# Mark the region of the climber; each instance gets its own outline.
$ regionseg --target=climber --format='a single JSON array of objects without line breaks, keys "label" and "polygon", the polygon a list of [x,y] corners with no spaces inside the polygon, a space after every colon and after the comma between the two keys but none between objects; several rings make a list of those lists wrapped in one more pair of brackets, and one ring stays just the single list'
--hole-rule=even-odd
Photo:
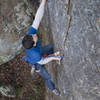
[{"label": "climber", "polygon": [[28,31],[24,37],[22,41],[22,45],[23,45],[25,49],[26,55],[25,54],[27,62],[32,65],[32,68],[31,73],[34,73],[34,71],[38,72],[42,77],[44,79],[47,86],[54,94],[59,95],[60,95],[60,94],[59,90],[56,89],[52,81],[51,80],[50,76],[43,66],[45,64],[54,60],[60,61],[61,60],[61,56],[57,55],[59,56],[54,56],[42,58],[44,57],[41,55],[45,54],[48,55],[53,53],[53,46],[52,44],[46,45],[48,46],[41,47],[40,42],[38,39],[38,37],[36,33],[37,30],[44,14],[44,10],[46,2],[46,0],[42,0],[35,16],[35,18],[33,22],[33,23]]}]

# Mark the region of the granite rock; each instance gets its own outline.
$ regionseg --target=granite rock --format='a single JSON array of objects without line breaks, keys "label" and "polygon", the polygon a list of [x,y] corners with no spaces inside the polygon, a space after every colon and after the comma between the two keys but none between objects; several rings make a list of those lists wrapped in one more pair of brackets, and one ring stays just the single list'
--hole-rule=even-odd
[{"label": "granite rock", "polygon": [[50,36],[51,33],[55,46],[55,50],[62,50],[64,53],[64,58],[61,65],[54,65],[51,74],[55,83],[56,83],[56,87],[58,87],[61,92],[61,97],[53,96],[52,97],[49,93],[47,97],[50,100],[100,100],[100,50],[100,4],[100,0],[48,0],[48,2],[46,6],[46,11],[43,20],[42,24],[43,24],[45,29]]},{"label": "granite rock", "polygon": [[0,0],[0,65],[10,60],[20,53],[23,49],[22,46],[21,41],[24,35],[27,31],[29,27],[32,22],[32,18],[33,19],[31,16],[33,15],[32,6],[33,1],[27,2],[27,0],[10,0],[10,3],[9,0]]},{"label": "granite rock", "polygon": [[[51,70],[49,70],[49,72],[56,86],[61,92],[61,96],[56,96],[54,95],[50,92],[47,93],[46,100],[100,100],[100,47],[100,0],[48,0],[46,5],[45,14],[41,24],[46,33],[49,35],[52,41],[55,45],[55,50],[62,50],[64,53],[64,57],[62,61],[61,65],[56,64],[54,63]],[[27,29],[32,21],[31,15],[32,9],[32,4],[31,4],[25,0],[22,2],[18,1],[20,2],[17,4],[18,0],[15,0],[13,6],[14,4],[13,9],[11,9],[5,10],[5,13],[1,9],[0,14],[0,19],[2,22],[0,29],[1,33],[0,34],[0,58],[2,58],[0,62],[4,62],[9,60],[7,59],[10,58],[17,54],[19,50],[23,50],[20,42],[23,35],[21,32],[26,33]],[[16,12],[11,14],[7,14],[9,11]],[[23,7],[23,2],[27,5]],[[6,6],[8,2],[5,0],[7,2]],[[29,1],[32,2],[31,0]],[[28,4],[28,9],[27,7]],[[10,20],[9,18],[10,15]],[[1,44],[6,44],[4,45]]]}]

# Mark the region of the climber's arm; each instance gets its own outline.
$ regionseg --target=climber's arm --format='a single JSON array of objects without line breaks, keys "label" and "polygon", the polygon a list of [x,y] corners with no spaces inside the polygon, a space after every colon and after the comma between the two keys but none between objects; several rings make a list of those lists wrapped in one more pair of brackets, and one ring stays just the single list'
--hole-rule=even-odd
[{"label": "climber's arm", "polygon": [[38,62],[36,63],[43,65],[48,63],[54,60],[56,60],[60,61],[61,60],[61,56],[54,56],[50,57],[43,58]]},{"label": "climber's arm", "polygon": [[42,1],[39,7],[35,16],[35,18],[32,25],[26,34],[27,35],[32,34],[36,34],[36,32],[39,26],[41,21],[44,14],[44,9],[46,2],[46,0],[42,0]]},{"label": "climber's arm", "polygon": [[39,7],[35,16],[35,18],[33,22],[32,27],[36,29],[37,30],[43,17],[44,13],[44,9],[46,2],[46,0],[42,0],[42,1]]},{"label": "climber's arm", "polygon": [[41,4],[39,4],[45,6],[46,2],[46,0],[42,0]]}]

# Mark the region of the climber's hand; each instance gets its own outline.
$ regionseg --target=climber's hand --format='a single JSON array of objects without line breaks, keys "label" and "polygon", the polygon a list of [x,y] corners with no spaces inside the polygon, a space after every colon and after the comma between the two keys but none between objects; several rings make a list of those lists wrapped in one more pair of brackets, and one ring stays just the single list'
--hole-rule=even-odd
[{"label": "climber's hand", "polygon": [[37,42],[38,41],[38,37],[37,34],[32,35],[34,34],[30,35],[33,37],[34,45],[35,47]]},{"label": "climber's hand", "polygon": [[41,5],[45,5],[46,4],[46,0],[42,0]]},{"label": "climber's hand", "polygon": [[31,73],[33,76],[34,74],[35,68],[33,67],[32,66]]},{"label": "climber's hand", "polygon": [[36,72],[40,72],[40,70],[35,70]]}]

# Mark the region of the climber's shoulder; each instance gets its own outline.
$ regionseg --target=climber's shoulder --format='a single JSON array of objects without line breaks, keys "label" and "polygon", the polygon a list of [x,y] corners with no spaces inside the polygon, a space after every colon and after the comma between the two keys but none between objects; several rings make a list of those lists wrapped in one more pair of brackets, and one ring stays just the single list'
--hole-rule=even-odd
[{"label": "climber's shoulder", "polygon": [[32,34],[36,34],[37,30],[33,27],[31,26],[26,34],[27,35]]}]

